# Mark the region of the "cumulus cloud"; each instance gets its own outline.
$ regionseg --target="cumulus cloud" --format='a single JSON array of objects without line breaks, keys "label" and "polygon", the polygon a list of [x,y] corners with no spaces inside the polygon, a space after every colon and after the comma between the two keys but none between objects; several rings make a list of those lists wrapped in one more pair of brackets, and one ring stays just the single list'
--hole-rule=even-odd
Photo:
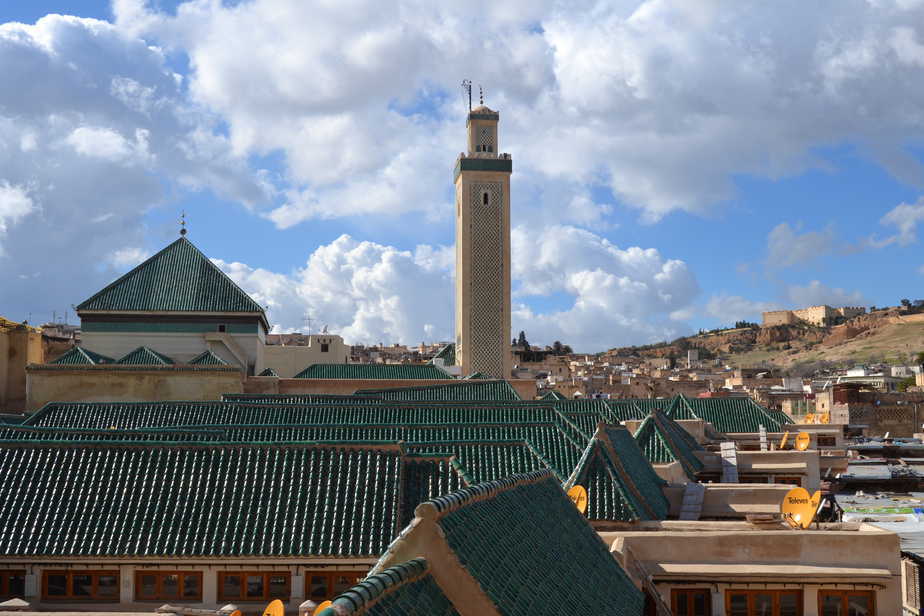
[{"label": "cumulus cloud", "polygon": [[849,292],[841,288],[833,288],[826,285],[816,279],[804,286],[794,285],[789,286],[786,292],[787,299],[793,307],[805,307],[826,304],[834,307],[864,305],[868,303],[866,299],[860,291]]},{"label": "cumulus cloud", "polygon": [[[213,261],[265,307],[276,331],[305,330],[309,316],[315,327],[325,323],[349,342],[406,342],[452,340],[454,254],[453,247],[421,245],[410,251],[342,235],[331,243],[317,248],[308,258],[304,266],[287,275],[236,263]],[[656,250],[620,249],[598,236],[573,227],[557,227],[536,238],[520,227],[513,232],[513,263],[536,259],[539,271],[519,266],[513,271],[520,299],[529,294],[564,293],[572,304],[565,310],[538,311],[519,300],[513,310],[513,331],[526,330],[534,342],[541,344],[559,339],[583,350],[599,350],[615,345],[645,342],[671,337],[689,328],[683,321],[699,286],[683,262],[665,259]]]},{"label": "cumulus cloud", "polygon": [[778,303],[754,301],[740,296],[724,294],[711,296],[704,309],[706,314],[717,319],[724,325],[730,325],[737,321],[744,320],[755,322],[760,322],[762,312],[779,309]]},{"label": "cumulus cloud", "polygon": [[[850,141],[904,182],[924,186],[922,166],[904,149],[910,135],[920,135],[917,111],[924,100],[924,7],[912,3],[890,4],[850,1],[815,6],[802,3],[646,1],[579,6],[545,2],[434,4],[404,0],[387,9],[370,0],[318,6],[307,12],[298,0],[256,0],[247,3],[187,2],[172,16],[146,8],[142,0],[120,0],[113,5],[120,26],[152,36],[189,53],[194,69],[191,86],[195,98],[226,115],[238,151],[285,151],[294,188],[287,202],[273,212],[272,220],[285,227],[308,219],[399,211],[425,211],[448,201],[444,186],[447,155],[462,148],[458,76],[474,75],[488,87],[488,103],[503,110],[503,139],[515,154],[516,168],[543,186],[595,185],[607,188],[651,222],[676,209],[702,213],[733,196],[736,173],[774,179],[830,164],[818,148]],[[395,161],[415,166],[413,182],[395,181]],[[571,211],[584,220],[556,220],[583,224],[599,215],[579,201]],[[341,183],[347,175],[362,188],[345,191]],[[558,202],[558,213],[567,216],[569,199]],[[794,13],[801,27],[791,28]]]},{"label": "cumulus cloud", "polygon": [[807,231],[800,234],[801,224],[794,227],[784,222],[774,227],[768,235],[767,242],[767,259],[766,263],[769,268],[783,268],[806,264],[833,251],[835,239],[833,228],[829,227],[821,231]]},{"label": "cumulus cloud", "polygon": [[174,197],[177,187],[207,189],[224,198],[246,204],[265,202],[269,191],[259,171],[254,171],[219,130],[218,119],[187,100],[182,79],[170,69],[162,51],[107,22],[50,14],[33,25],[14,23],[0,24],[0,70],[5,80],[0,92],[0,239],[5,256],[0,261],[0,276],[4,280],[1,309],[10,316],[21,318],[29,311],[43,316],[86,297],[113,275],[112,269],[125,269],[143,256],[144,230],[141,220],[146,211]]},{"label": "cumulus cloud", "polygon": [[915,204],[901,203],[884,215],[879,222],[883,225],[896,227],[896,234],[880,240],[873,238],[872,243],[878,247],[896,244],[903,246],[911,244],[917,241],[916,229],[919,223],[924,222],[924,197],[920,197]]}]

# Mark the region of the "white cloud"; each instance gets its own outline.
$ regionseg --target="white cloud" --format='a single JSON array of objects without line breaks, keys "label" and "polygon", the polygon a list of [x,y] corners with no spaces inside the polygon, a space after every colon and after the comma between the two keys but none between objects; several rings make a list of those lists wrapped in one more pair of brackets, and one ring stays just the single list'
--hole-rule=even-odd
[{"label": "white cloud", "polygon": [[6,257],[0,260],[0,279],[5,280],[0,311],[10,316],[45,313],[81,300],[97,289],[118,269],[129,266],[149,236],[140,221],[144,213],[178,195],[177,186],[207,189],[228,200],[252,205],[267,199],[267,189],[260,173],[252,170],[245,159],[233,153],[229,140],[218,131],[218,119],[190,102],[160,49],[125,33],[109,22],[50,14],[32,25],[16,23],[0,24],[0,70],[5,81],[0,93],[0,225],[8,230],[2,240]]},{"label": "white cloud", "polygon": [[704,309],[706,314],[717,319],[724,325],[732,325],[735,321],[745,320],[756,322],[761,322],[761,312],[779,309],[779,305],[774,302],[762,302],[750,300],[740,296],[724,294],[711,296]]},{"label": "white cloud", "polygon": [[916,229],[919,223],[924,222],[924,197],[920,197],[915,204],[901,203],[884,215],[880,221],[882,225],[892,226],[896,227],[897,233],[882,240],[871,240],[875,246],[880,247],[895,243],[903,246],[908,245],[917,241]]},{"label": "white cloud", "polygon": [[[908,3],[841,2],[822,5],[801,3],[783,11],[774,3],[649,1],[564,5],[552,2],[394,3],[386,12],[373,0],[318,5],[308,12],[299,0],[255,0],[247,3],[187,2],[173,16],[145,9],[141,0],[119,0],[113,4],[120,25],[188,53],[194,70],[189,85],[196,100],[222,113],[227,119],[236,152],[285,152],[291,184],[288,200],[270,215],[280,228],[314,218],[450,210],[446,172],[463,143],[458,80],[471,74],[488,87],[488,104],[502,110],[502,149],[514,152],[516,176],[528,183],[518,194],[578,192],[589,186],[608,189],[652,222],[676,209],[703,213],[735,195],[734,176],[747,175],[773,179],[831,165],[822,151],[828,146],[851,142],[902,181],[924,186],[924,169],[905,148],[911,137],[921,135],[918,111],[924,102],[924,6]],[[607,205],[568,197],[549,207],[541,198],[522,202],[521,213],[538,208],[553,221],[595,226],[608,216]]]},{"label": "white cloud", "polygon": [[807,231],[799,234],[802,225],[798,225],[794,228],[785,222],[774,227],[768,235],[767,242],[767,267],[772,268],[782,268],[805,264],[833,252],[835,239],[833,229],[829,227],[822,231]]},{"label": "white cloud", "polygon": [[816,279],[804,286],[792,285],[787,288],[786,295],[792,307],[797,308],[826,304],[833,307],[866,305],[869,303],[860,291],[848,292],[841,288],[831,288]]},{"label": "white cloud", "polygon": [[107,256],[106,260],[111,266],[117,270],[124,271],[139,264],[151,256],[150,252],[144,249],[137,247],[126,247],[112,252]]}]

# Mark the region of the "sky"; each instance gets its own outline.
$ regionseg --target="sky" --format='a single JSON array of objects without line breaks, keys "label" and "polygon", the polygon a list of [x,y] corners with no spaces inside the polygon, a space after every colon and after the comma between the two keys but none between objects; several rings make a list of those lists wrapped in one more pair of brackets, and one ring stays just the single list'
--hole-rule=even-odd
[{"label": "sky", "polygon": [[378,0],[161,0],[67,1],[0,2],[0,237],[0,316],[35,323],[74,318],[74,306],[178,237],[180,213],[186,214],[190,240],[266,308],[274,331],[300,331],[325,326],[351,343],[414,344],[452,339],[454,217],[452,168],[466,141],[462,79],[484,88],[486,105],[500,112],[500,149],[513,155],[512,206],[513,333],[524,329],[531,344],[567,343],[581,352],[648,343],[759,318],[761,311],[819,304],[881,306],[924,297],[924,22],[924,0],[821,0],[817,2],[736,0],[382,2]]}]

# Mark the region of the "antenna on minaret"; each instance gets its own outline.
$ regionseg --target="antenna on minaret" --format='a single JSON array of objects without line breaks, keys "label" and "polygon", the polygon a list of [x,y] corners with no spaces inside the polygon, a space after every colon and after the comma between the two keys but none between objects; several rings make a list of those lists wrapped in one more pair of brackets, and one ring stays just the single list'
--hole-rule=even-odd
[{"label": "antenna on minaret", "polygon": [[472,107],[472,101],[471,103],[472,93],[472,82],[468,79],[464,79],[461,84],[464,92],[467,93],[468,105],[468,110],[471,111]]},{"label": "antenna on minaret", "polygon": [[185,210],[183,210],[181,214],[181,218],[180,220],[181,226],[180,235],[184,237],[187,233],[185,215]]},{"label": "antenna on minaret", "polygon": [[479,87],[479,99],[480,105],[484,105],[484,95],[483,88],[480,84]]}]

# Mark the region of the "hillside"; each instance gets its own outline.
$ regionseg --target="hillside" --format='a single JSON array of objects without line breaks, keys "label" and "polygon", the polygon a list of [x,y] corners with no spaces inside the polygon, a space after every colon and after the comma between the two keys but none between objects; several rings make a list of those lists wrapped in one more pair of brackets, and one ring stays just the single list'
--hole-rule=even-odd
[{"label": "hillside", "polygon": [[794,372],[805,372],[822,362],[843,366],[868,363],[905,364],[912,362],[916,354],[924,350],[924,314],[903,315],[896,309],[887,309],[861,316],[835,327],[818,327],[807,325],[790,325],[765,328],[739,328],[681,338],[670,343],[645,347],[630,347],[611,350],[611,354],[624,355],[635,354],[642,357],[685,357],[687,349],[698,349],[707,357],[721,357],[730,365],[737,367],[771,366]]}]

